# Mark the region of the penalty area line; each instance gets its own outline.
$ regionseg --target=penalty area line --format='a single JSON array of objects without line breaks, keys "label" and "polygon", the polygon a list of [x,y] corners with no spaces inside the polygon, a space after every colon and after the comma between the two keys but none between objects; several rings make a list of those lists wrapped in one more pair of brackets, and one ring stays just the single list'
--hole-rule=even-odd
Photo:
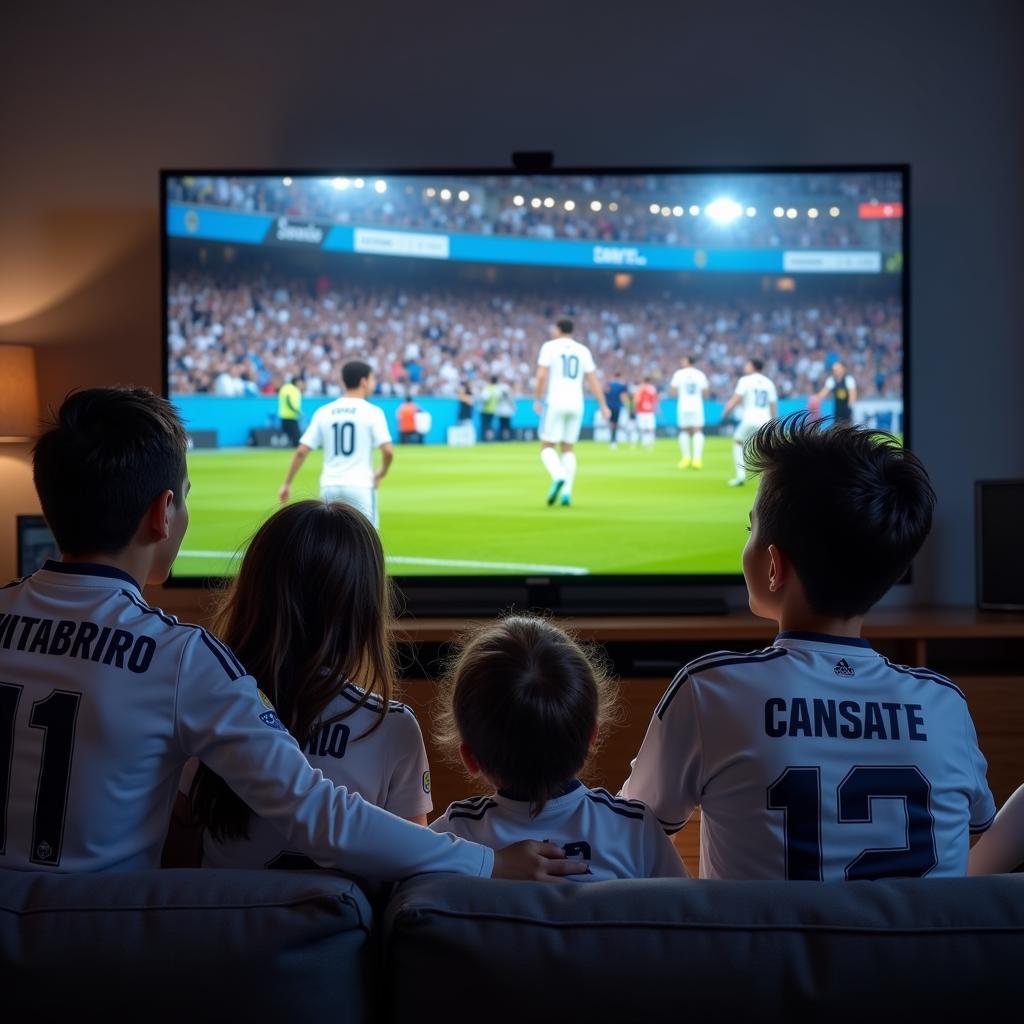
[{"label": "penalty area line", "polygon": [[[394,556],[388,555],[385,560],[391,564],[429,567],[508,571],[530,573],[546,573],[578,576],[589,575],[589,571],[586,567],[528,563],[448,559],[408,556]],[[240,552],[194,549],[184,549],[179,552],[179,557],[219,559],[233,559],[239,557]]]}]

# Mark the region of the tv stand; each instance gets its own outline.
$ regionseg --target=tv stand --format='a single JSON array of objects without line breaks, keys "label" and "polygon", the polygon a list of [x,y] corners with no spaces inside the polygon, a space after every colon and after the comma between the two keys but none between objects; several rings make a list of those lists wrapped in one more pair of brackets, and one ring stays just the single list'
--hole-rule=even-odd
[{"label": "tv stand", "polygon": [[542,578],[526,578],[527,605],[531,611],[552,611],[561,616],[628,615],[724,615],[728,613],[728,605],[724,599],[684,595],[676,588],[662,590],[649,586],[607,588],[602,586],[587,588],[583,586],[564,587],[558,579]]}]

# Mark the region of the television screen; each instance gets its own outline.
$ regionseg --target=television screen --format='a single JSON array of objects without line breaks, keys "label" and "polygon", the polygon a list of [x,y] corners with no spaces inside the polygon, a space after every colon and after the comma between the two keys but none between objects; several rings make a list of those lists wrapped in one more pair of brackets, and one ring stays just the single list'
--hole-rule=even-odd
[{"label": "television screen", "polygon": [[[398,577],[736,578],[754,486],[738,461],[740,442],[768,417],[802,409],[903,434],[906,169],[891,167],[811,170],[512,173],[292,174],[164,173],[166,388],[189,429],[192,524],[174,570],[177,577],[228,576],[251,533],[281,501],[320,495],[349,501],[377,520],[391,573]],[[282,489],[296,452],[308,455],[288,489]],[[377,482],[390,442],[393,461]]]}]

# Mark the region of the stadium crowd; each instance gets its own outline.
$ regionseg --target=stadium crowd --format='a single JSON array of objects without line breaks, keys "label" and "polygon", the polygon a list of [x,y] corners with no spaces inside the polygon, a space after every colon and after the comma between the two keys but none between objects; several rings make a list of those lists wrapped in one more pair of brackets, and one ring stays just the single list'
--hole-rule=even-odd
[{"label": "stadium crowd", "polygon": [[550,193],[543,191],[539,180],[524,177],[380,179],[188,176],[168,178],[168,199],[296,218],[389,228],[621,243],[650,243],[680,246],[898,249],[902,243],[900,218],[861,219],[858,212],[860,202],[899,202],[901,181],[897,175],[748,175],[730,184],[734,191],[743,188],[742,214],[723,225],[702,212],[725,188],[722,177],[608,176],[569,176],[550,179]]},{"label": "stadium crowd", "polygon": [[359,358],[376,367],[379,394],[454,396],[467,384],[478,391],[493,375],[519,395],[531,395],[539,346],[550,336],[553,319],[564,314],[575,319],[575,337],[592,348],[602,378],[618,375],[630,383],[649,377],[664,392],[682,355],[691,354],[710,379],[713,398],[727,398],[749,356],[760,358],[782,397],[811,395],[821,387],[832,360],[841,358],[858,382],[861,397],[899,397],[902,393],[902,317],[899,299],[743,297],[728,301],[653,294],[519,291],[461,287],[459,291],[395,286],[334,288],[327,279],[248,279],[199,272],[171,275],[168,288],[169,379],[172,394],[209,393],[226,396],[274,393],[285,380],[300,376],[307,395],[339,394],[338,369],[344,361]]}]

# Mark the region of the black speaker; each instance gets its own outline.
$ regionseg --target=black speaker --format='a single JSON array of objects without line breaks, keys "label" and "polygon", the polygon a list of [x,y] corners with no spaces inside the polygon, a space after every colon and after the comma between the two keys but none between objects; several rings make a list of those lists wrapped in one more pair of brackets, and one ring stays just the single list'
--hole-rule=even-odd
[{"label": "black speaker", "polygon": [[1024,610],[1024,480],[976,481],[975,490],[976,574],[977,604],[982,609]]}]

